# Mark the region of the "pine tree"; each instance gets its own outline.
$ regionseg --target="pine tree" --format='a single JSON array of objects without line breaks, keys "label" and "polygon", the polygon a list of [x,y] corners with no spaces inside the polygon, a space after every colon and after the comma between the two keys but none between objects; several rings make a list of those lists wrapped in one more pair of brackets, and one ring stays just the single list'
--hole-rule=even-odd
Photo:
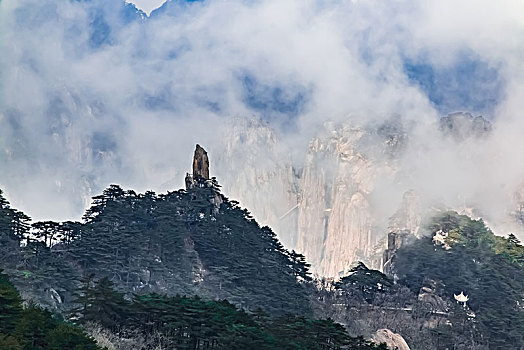
[{"label": "pine tree", "polygon": [[5,350],[23,350],[22,346],[15,337],[6,335],[0,333],[0,349]]},{"label": "pine tree", "polygon": [[95,341],[79,328],[69,324],[61,323],[57,327],[50,331],[48,333],[46,337],[47,342],[46,349],[51,350],[63,350],[67,349],[78,350],[101,350],[96,344]]},{"label": "pine tree", "polygon": [[77,297],[73,302],[79,306],[71,312],[73,319],[78,318],[81,323],[92,321],[98,322],[103,326],[109,329],[116,329],[121,324],[123,319],[125,319],[127,310],[127,303],[124,298],[122,293],[117,292],[114,288],[114,284],[106,277],[96,282],[94,280],[94,275],[90,275],[83,278],[81,282],[82,284],[77,293]]},{"label": "pine tree", "polygon": [[447,229],[450,249],[435,247],[430,237],[423,237],[411,245],[403,247],[397,251],[394,262],[401,282],[416,292],[422,287],[425,280],[430,279],[439,282],[438,292],[442,298],[449,299],[461,291],[470,296],[468,306],[476,315],[474,320],[469,320],[466,315],[457,314],[456,317],[462,317],[464,331],[451,330],[451,343],[478,341],[468,335],[478,333],[480,328],[484,339],[480,340],[484,344],[494,348],[510,347],[514,344],[524,344],[522,334],[524,334],[524,310],[519,306],[524,298],[524,268],[515,258],[524,248],[511,238],[496,237],[483,223],[452,212],[448,212],[434,219],[430,226],[432,230]]},{"label": "pine tree", "polygon": [[55,242],[59,235],[60,229],[60,223],[52,221],[39,221],[31,225],[34,230],[33,234],[39,241],[43,242],[46,246],[50,247]]},{"label": "pine tree", "polygon": [[58,326],[58,321],[52,318],[51,313],[38,307],[38,306],[31,304],[25,308],[19,320],[18,320],[14,334],[16,338],[21,339],[25,349],[31,350],[42,349],[47,349],[47,340],[46,338],[48,333]]},{"label": "pine tree", "polygon": [[0,268],[0,333],[9,334],[13,331],[16,323],[22,311],[22,300],[14,286],[10,282],[7,275],[4,274]]}]

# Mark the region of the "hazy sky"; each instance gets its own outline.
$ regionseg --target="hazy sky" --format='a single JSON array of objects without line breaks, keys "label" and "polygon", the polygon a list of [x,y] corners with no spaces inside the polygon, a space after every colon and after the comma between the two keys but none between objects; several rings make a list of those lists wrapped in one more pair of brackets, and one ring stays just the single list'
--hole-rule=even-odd
[{"label": "hazy sky", "polygon": [[[425,157],[407,162],[415,183],[432,191],[481,198],[499,208],[511,199],[511,193],[524,178],[524,158],[521,153],[524,124],[524,5],[520,0],[406,1],[279,0],[169,1],[147,17],[123,1],[21,0],[0,2],[0,186],[14,205],[37,218],[79,218],[89,198],[113,182],[142,191],[148,189],[163,191],[181,186],[195,143],[218,144],[217,131],[229,117],[252,116],[263,118],[286,139],[290,150],[300,149],[326,120],[358,123],[401,116],[420,125],[420,131],[450,111],[463,110],[484,115],[496,124],[493,138],[481,145],[458,146],[436,143],[421,133],[414,138],[428,149]],[[147,12],[160,3],[135,0]]]}]

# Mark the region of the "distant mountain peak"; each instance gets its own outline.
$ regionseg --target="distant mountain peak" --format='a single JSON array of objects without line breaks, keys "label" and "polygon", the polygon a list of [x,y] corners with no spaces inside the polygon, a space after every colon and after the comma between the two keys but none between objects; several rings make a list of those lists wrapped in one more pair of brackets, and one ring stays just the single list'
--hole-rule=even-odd
[{"label": "distant mountain peak", "polygon": [[440,130],[444,135],[452,137],[458,140],[463,140],[471,138],[480,138],[486,136],[491,132],[492,128],[490,121],[480,115],[475,117],[470,113],[464,112],[454,112],[440,119],[439,126]]}]

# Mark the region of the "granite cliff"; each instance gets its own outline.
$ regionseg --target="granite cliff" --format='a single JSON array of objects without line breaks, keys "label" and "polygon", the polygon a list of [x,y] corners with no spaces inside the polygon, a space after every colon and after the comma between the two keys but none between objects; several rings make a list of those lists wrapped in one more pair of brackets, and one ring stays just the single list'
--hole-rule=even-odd
[{"label": "granite cliff", "polygon": [[[217,175],[223,180],[224,192],[239,199],[243,206],[248,207],[258,221],[273,228],[285,246],[305,255],[315,274],[337,278],[345,274],[353,262],[359,260],[375,268],[382,269],[395,250],[405,241],[404,235],[419,237],[423,218],[434,214],[435,210],[453,209],[477,218],[484,216],[472,204],[457,198],[455,207],[449,207],[417,189],[423,179],[412,182],[409,156],[425,157],[423,148],[414,151],[410,140],[413,132],[411,125],[399,119],[391,119],[381,123],[358,124],[354,123],[324,123],[306,145],[291,142],[258,118],[236,118],[226,126],[221,146],[224,150],[216,160]],[[492,131],[492,126],[485,118],[465,113],[454,113],[445,117],[430,127],[432,137],[461,152],[463,145],[486,140]],[[506,221],[518,232],[523,210],[522,191],[516,190]],[[435,169],[436,176],[446,169]],[[411,146],[410,154],[405,150]]]},{"label": "granite cliff", "polygon": [[[290,155],[282,151],[277,133],[259,120],[253,119],[236,119],[229,128],[225,150],[216,162],[219,174],[224,180],[224,192],[241,199],[242,204],[249,208],[257,220],[274,228],[285,245],[304,254],[312,265],[313,271],[318,275],[334,277],[343,274],[355,260],[371,260],[375,246],[382,237],[388,226],[388,222],[376,220],[382,216],[375,207],[374,188],[378,181],[392,181],[396,171],[395,156],[401,149],[406,136],[400,125],[392,123],[367,128],[346,124],[326,123],[309,145],[303,163],[293,161]],[[418,218],[412,217],[408,221],[416,222]],[[404,220],[397,214],[398,220]]]}]

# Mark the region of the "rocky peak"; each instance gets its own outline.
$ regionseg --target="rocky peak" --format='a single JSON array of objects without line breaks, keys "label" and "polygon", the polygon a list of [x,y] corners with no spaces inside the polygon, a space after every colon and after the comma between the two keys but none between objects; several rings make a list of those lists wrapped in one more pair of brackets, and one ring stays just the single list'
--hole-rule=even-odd
[{"label": "rocky peak", "polygon": [[482,116],[474,117],[471,113],[458,112],[452,113],[447,116],[440,119],[439,126],[441,132],[445,135],[450,136],[459,141],[471,138],[480,138],[489,134],[492,128],[492,126],[490,122]]},{"label": "rocky peak", "polygon": [[206,151],[197,143],[195,150],[193,160],[193,174],[186,173],[185,182],[186,190],[191,190],[197,188],[211,188],[215,189],[214,195],[206,198],[214,205],[213,215],[219,214],[220,206],[223,202],[224,198],[222,194],[217,190],[218,184],[215,177],[210,178],[209,173],[209,159]]},{"label": "rocky peak", "polygon": [[195,150],[193,160],[193,169],[192,174],[187,173],[185,179],[186,189],[188,190],[197,187],[205,187],[210,186],[212,182],[209,176],[209,159],[206,151],[197,143]]},{"label": "rocky peak", "polygon": [[297,222],[297,240],[296,249],[305,255],[312,266],[313,272],[319,275],[338,278],[345,274],[353,261],[360,260],[367,261],[377,240],[382,234],[376,227],[381,224],[374,220],[375,214],[372,199],[372,195],[377,179],[386,180],[391,179],[395,172],[394,165],[383,157],[388,144],[384,142],[374,142],[379,139],[374,129],[347,123],[342,125],[326,124],[317,137],[310,143],[299,185],[300,193]]},{"label": "rocky peak", "polygon": [[209,175],[209,161],[207,153],[198,143],[194,152],[193,163],[193,178],[201,178],[206,180],[210,178]]},{"label": "rocky peak", "polygon": [[385,274],[389,276],[395,277],[394,267],[392,265],[393,261],[393,257],[397,250],[406,245],[412,242],[415,237],[411,231],[407,230],[402,230],[404,231],[389,232],[387,238],[387,248],[383,254],[383,264],[382,269]]}]

